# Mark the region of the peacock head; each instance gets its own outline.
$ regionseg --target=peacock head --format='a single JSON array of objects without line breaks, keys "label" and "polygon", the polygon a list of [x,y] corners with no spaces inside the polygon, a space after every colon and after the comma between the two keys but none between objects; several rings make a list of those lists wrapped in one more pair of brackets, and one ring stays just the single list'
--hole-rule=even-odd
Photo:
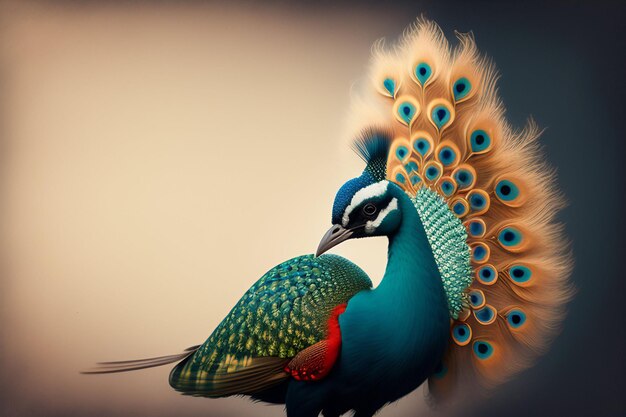
[{"label": "peacock head", "polygon": [[334,201],[332,216],[332,226],[326,233],[319,244],[316,254],[318,256],[347,239],[377,236],[389,236],[395,233],[401,224],[402,214],[398,203],[399,193],[404,193],[400,188],[386,179],[386,168],[390,142],[389,135],[383,132],[371,130],[365,132],[354,144],[355,150],[368,163],[361,176],[347,181],[338,191]]}]

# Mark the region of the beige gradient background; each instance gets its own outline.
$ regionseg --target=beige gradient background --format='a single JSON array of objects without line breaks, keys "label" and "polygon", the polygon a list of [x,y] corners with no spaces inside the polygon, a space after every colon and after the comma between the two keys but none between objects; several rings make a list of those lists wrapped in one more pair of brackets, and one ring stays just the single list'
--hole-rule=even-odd
[{"label": "beige gradient background", "polygon": [[[0,307],[2,322],[2,415],[282,416],[282,407],[258,405],[241,398],[211,400],[183,397],[167,386],[168,367],[118,375],[86,376],[77,373],[98,360],[114,360],[169,354],[204,341],[246,289],[270,267],[288,258],[313,251],[330,222],[331,201],[342,182],[358,174],[363,166],[343,140],[351,85],[364,75],[372,41],[411,22],[412,16],[385,15],[374,9],[362,14],[348,8],[324,13],[287,7],[139,4],[132,6],[104,6],[100,4],[3,2],[1,48],[2,71],[1,228],[2,273]],[[344,244],[335,251],[359,263],[377,283],[385,267],[385,240],[362,240]],[[421,389],[382,411],[381,416],[406,415],[425,408]]]}]

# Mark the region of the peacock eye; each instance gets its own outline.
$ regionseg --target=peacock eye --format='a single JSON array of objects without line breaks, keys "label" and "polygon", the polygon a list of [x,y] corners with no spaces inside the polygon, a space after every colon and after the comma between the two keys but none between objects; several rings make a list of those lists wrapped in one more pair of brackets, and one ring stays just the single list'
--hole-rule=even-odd
[{"label": "peacock eye", "polygon": [[370,217],[376,214],[377,210],[377,208],[374,204],[370,203],[367,203],[362,209],[362,211],[365,216]]}]

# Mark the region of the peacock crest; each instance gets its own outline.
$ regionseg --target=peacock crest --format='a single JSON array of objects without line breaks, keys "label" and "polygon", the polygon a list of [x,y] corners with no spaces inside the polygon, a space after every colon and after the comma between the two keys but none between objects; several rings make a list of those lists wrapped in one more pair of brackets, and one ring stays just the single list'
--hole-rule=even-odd
[{"label": "peacock crest", "polygon": [[[555,189],[555,172],[540,159],[537,141],[540,131],[531,120],[523,130],[514,130],[505,119],[503,106],[496,91],[497,72],[489,60],[480,55],[471,34],[457,34],[459,45],[452,49],[439,27],[433,22],[418,20],[405,34],[402,43],[386,50],[382,42],[375,44],[370,74],[372,83],[364,94],[354,99],[353,114],[357,130],[369,125],[383,126],[392,138],[387,163],[387,179],[394,182],[414,198],[440,270],[451,313],[450,345],[439,371],[429,379],[429,388],[435,399],[451,394],[464,381],[479,381],[482,388],[493,387],[527,366],[549,343],[564,315],[564,304],[572,293],[567,281],[571,262],[561,228],[555,221],[555,215],[564,202]],[[463,226],[459,231],[450,216]],[[441,232],[442,224],[449,229],[450,233]],[[452,252],[456,259],[443,259]],[[447,208],[447,214],[440,210],[441,205]]]}]

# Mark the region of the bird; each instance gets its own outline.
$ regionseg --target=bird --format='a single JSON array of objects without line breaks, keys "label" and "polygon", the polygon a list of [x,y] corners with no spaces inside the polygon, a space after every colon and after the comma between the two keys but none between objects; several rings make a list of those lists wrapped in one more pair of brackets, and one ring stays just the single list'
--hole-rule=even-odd
[{"label": "bird", "polygon": [[[547,163],[538,142],[540,130],[531,119],[523,129],[515,129],[508,123],[496,86],[498,74],[492,61],[479,52],[472,34],[457,33],[458,44],[452,47],[436,22],[419,17],[396,44],[387,47],[382,40],[374,45],[367,84],[352,100],[353,148],[366,164],[363,173],[341,185],[332,204],[331,227],[323,236],[315,253],[292,258],[272,268],[253,284],[205,341],[178,354],[130,361],[103,362],[85,374],[121,372],[177,363],[168,376],[171,387],[186,395],[215,398],[242,394],[256,401],[285,405],[287,417],[336,417],[353,410],[356,417],[367,417],[425,384],[427,402],[434,406],[482,398],[531,364],[545,351],[558,332],[573,292],[569,277],[573,261],[562,225],[555,218],[565,201],[557,186],[555,171]],[[388,238],[387,266],[379,284],[374,288],[368,275],[358,266],[343,257],[325,252],[347,240],[379,236]]]}]

